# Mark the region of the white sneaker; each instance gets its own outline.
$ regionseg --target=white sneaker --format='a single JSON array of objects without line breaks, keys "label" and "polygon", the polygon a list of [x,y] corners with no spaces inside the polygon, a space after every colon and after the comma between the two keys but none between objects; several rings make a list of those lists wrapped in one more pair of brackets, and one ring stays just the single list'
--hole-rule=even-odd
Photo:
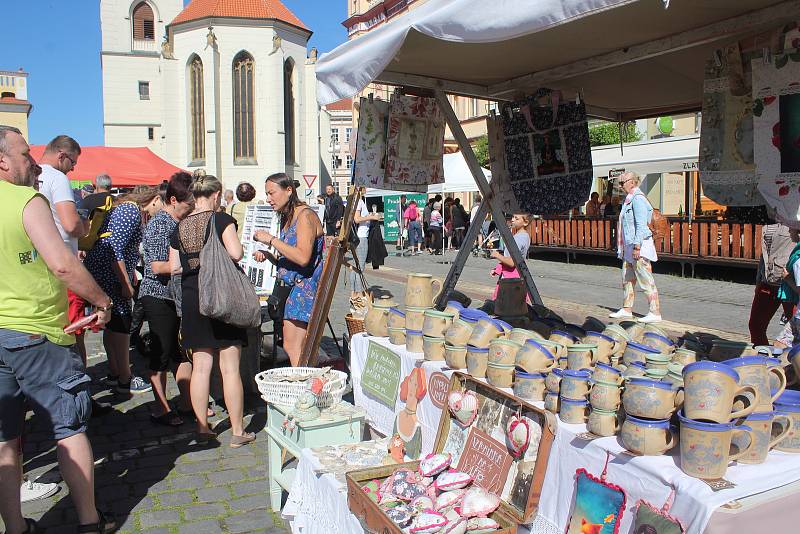
[{"label": "white sneaker", "polygon": [[651,313],[648,313],[647,315],[638,319],[638,322],[643,323],[652,323],[661,322],[662,320],[662,316]]},{"label": "white sneaker", "polygon": [[609,316],[610,318],[619,319],[625,318],[628,319],[633,318],[633,316],[632,312],[629,312],[623,309],[618,310],[618,311],[610,313]]},{"label": "white sneaker", "polygon": [[20,490],[21,498],[21,502],[24,503],[49,497],[56,493],[59,489],[59,485],[56,483],[40,483],[25,479],[23,482]]}]

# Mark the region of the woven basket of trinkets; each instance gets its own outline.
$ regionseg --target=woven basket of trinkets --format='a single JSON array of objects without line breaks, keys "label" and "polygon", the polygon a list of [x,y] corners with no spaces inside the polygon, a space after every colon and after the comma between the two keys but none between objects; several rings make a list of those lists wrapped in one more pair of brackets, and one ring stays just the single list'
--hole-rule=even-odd
[{"label": "woven basket of trinkets", "polygon": [[289,406],[293,406],[301,394],[307,390],[313,378],[322,378],[326,381],[318,398],[317,404],[318,408],[325,408],[339,403],[346,392],[348,387],[347,374],[328,367],[322,368],[300,367],[284,367],[263,371],[254,377],[262,397],[267,403]]}]

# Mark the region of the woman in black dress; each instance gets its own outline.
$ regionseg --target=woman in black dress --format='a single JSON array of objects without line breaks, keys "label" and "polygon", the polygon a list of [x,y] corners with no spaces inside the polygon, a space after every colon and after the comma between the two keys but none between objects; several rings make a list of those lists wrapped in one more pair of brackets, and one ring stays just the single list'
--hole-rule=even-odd
[{"label": "woman in black dress", "polygon": [[[195,210],[179,224],[171,239],[170,260],[173,274],[181,274],[182,304],[181,343],[184,348],[191,351],[193,366],[190,387],[192,404],[198,424],[198,440],[203,441],[216,438],[216,434],[209,429],[207,412],[210,384],[210,379],[214,358],[218,354],[226,407],[229,415],[232,432],[230,446],[236,448],[256,440],[254,433],[244,433],[243,422],[243,390],[239,367],[241,349],[247,338],[245,330],[202,315],[199,309],[199,287],[200,253],[206,240],[211,237],[221,239],[232,261],[239,261],[243,255],[242,246],[237,236],[235,220],[229,215],[219,211],[222,187],[221,181],[212,176],[202,176],[197,178],[192,187],[195,204]],[[215,237],[208,225],[215,214]]]}]

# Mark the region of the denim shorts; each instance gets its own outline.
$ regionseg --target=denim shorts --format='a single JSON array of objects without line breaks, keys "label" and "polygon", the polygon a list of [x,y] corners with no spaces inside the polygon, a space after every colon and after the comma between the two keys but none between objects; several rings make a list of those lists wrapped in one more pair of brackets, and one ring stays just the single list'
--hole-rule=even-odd
[{"label": "denim shorts", "polygon": [[60,346],[50,342],[43,335],[23,333],[0,328],[0,442],[8,442],[21,436],[27,402],[41,420],[45,420],[54,440],[60,440],[85,431],[91,414],[90,379],[78,353],[71,347]]}]

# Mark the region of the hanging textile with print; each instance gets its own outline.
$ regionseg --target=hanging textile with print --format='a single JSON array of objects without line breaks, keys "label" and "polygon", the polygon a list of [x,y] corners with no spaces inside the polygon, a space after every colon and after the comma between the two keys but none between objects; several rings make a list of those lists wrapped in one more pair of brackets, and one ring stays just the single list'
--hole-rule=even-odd
[{"label": "hanging textile with print", "polygon": [[522,211],[534,214],[554,214],[563,213],[584,203],[588,199],[593,180],[592,163],[585,104],[577,101],[561,102],[560,93],[541,88],[534,96],[520,102],[505,105],[502,110],[506,164],[513,192]]},{"label": "hanging textile with print", "polygon": [[386,156],[387,123],[389,112],[389,103],[384,101],[370,98],[361,98],[359,105],[359,117],[356,138],[356,148],[354,174],[354,185],[375,188],[384,188]]},{"label": "hanging textile with print", "polygon": [[519,213],[521,210],[514,194],[506,164],[503,119],[497,115],[487,116],[487,126],[488,146],[491,175],[490,187],[493,193],[495,202],[498,203],[504,213]]},{"label": "hanging textile with print", "polygon": [[435,98],[420,97],[396,93],[391,97],[388,126],[385,189],[413,192],[427,192],[428,185],[444,183],[443,155],[445,119]]}]

